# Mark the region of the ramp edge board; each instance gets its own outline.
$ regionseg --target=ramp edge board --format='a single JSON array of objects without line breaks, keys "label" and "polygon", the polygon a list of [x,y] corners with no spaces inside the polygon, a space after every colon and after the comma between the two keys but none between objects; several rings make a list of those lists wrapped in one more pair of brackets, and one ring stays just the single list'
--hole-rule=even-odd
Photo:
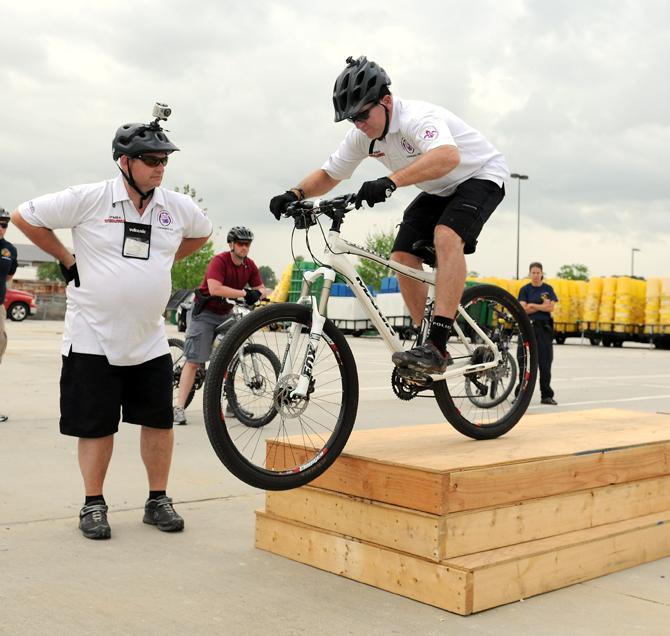
[{"label": "ramp edge board", "polygon": [[462,615],[480,611],[588,580],[670,555],[670,511],[550,538],[436,563],[410,555],[258,511],[256,515],[256,547],[278,555]]},{"label": "ramp edge board", "polygon": [[309,486],[293,490],[266,493],[266,513],[408,553],[436,562],[447,559],[571,532],[670,510],[670,475],[530,500],[504,506],[436,515]]}]

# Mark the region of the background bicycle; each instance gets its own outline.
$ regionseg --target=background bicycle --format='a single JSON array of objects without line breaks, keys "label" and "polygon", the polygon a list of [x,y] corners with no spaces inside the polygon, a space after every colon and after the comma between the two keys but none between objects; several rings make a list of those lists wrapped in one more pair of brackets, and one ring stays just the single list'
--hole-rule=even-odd
[{"label": "background bicycle", "polygon": [[[350,256],[357,256],[383,263],[396,272],[434,286],[435,272],[408,268],[342,239],[340,233],[346,216],[352,209],[353,194],[329,200],[302,201],[289,207],[286,215],[292,217],[298,230],[320,227],[326,243],[319,270],[304,273],[303,295],[297,304],[283,303],[264,307],[236,323],[214,354],[205,383],[205,422],[210,440],[219,458],[237,477],[256,487],[279,490],[304,485],[326,470],[344,448],[356,418],[359,388],[356,364],[345,337],[326,316],[330,289],[337,273],[345,278],[390,352],[403,350],[403,345],[351,263]],[[537,355],[533,331],[527,316],[514,297],[499,287],[483,285],[465,289],[448,346],[454,364],[441,375],[430,376],[395,367],[389,380],[397,397],[406,402],[422,395],[434,398],[448,422],[463,434],[476,439],[495,438],[507,432],[518,422],[530,402],[537,372]],[[252,430],[224,417],[220,406],[230,365],[249,338],[271,350],[282,361],[279,374],[267,379],[278,418],[264,426]],[[427,335],[433,303],[429,294],[425,315],[418,338],[421,343]],[[319,303],[309,295],[309,286],[322,275],[324,281]],[[423,251],[425,263],[435,262],[431,245],[415,245]],[[318,219],[323,215],[332,220],[327,238]]]},{"label": "background bicycle", "polygon": [[[223,388],[222,399],[227,416],[235,418],[246,426],[253,427],[264,426],[277,415],[273,405],[271,382],[273,385],[280,371],[280,359],[267,347],[249,340],[240,349],[231,362]],[[168,338],[173,365],[173,407],[176,403],[182,368],[186,361],[184,354],[184,340],[179,338]],[[233,324],[240,320],[254,309],[243,303],[230,302],[235,306],[230,313],[215,330],[215,339],[212,351],[214,353]],[[207,373],[206,365],[198,366],[193,386],[187,397],[184,408],[190,406],[196,391],[203,386]]]}]

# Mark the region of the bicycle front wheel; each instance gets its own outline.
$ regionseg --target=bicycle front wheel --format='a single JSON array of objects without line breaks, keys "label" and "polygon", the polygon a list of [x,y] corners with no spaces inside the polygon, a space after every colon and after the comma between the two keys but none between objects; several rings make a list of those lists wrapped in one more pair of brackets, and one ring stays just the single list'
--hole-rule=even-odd
[{"label": "bicycle front wheel", "polygon": [[[500,355],[500,363],[491,369],[461,376],[452,380],[433,383],[434,394],[440,408],[447,419],[460,433],[475,439],[489,439],[499,437],[516,425],[528,408],[536,382],[538,357],[534,331],[526,313],[514,297],[503,289],[490,285],[478,285],[466,289],[462,298],[461,305],[485,335],[490,339]],[[463,334],[463,338],[452,335],[447,347],[455,363],[466,361],[471,364],[485,363],[494,359],[494,352],[471,325],[459,314],[456,323]]]},{"label": "bicycle front wheel", "polygon": [[[311,380],[303,398],[294,394],[307,354],[312,317],[311,308],[289,303],[281,303],[258,309],[237,323],[228,333],[211,360],[205,383],[204,410],[206,429],[211,443],[218,457],[231,472],[249,485],[269,490],[284,490],[304,485],[323,473],[340,454],[351,432],[358,407],[358,376],[352,352],[343,335],[329,319],[325,321],[322,335],[306,364],[312,368]],[[278,374],[272,364],[257,364],[256,383],[272,396],[273,416],[264,424],[252,426],[238,419],[225,416],[226,385],[231,374],[239,375],[239,363],[252,348],[269,359],[269,354],[282,362]]]}]

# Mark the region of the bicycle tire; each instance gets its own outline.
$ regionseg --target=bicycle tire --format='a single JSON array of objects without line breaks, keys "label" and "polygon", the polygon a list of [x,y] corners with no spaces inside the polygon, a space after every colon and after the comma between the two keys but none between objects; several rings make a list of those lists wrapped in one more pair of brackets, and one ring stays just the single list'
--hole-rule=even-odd
[{"label": "bicycle tire", "polygon": [[[185,360],[182,355],[181,360],[175,358],[171,351],[173,367],[173,406],[176,405],[176,397],[178,390],[181,373]],[[178,349],[183,352],[184,346],[184,341],[177,338],[169,338],[168,341],[169,347]],[[193,386],[188,395],[185,404],[183,408],[186,409],[192,401],[195,393],[195,386]],[[181,365],[176,369],[175,364]]]},{"label": "bicycle tire", "polygon": [[[252,387],[247,386],[244,390],[246,395],[251,394],[251,400],[240,401],[240,393],[235,386],[235,381],[240,362],[239,356],[233,361],[226,375],[225,385],[225,394],[228,402],[239,421],[248,426],[255,428],[265,426],[277,415],[277,411],[272,401],[268,407],[264,407],[267,385],[261,377],[260,386]],[[257,355],[266,358],[274,371],[275,380],[279,375],[281,368],[281,362],[271,349],[263,345],[252,343],[245,347],[245,354]],[[255,414],[260,411],[259,415]]]},{"label": "bicycle tire", "polygon": [[[305,485],[327,470],[343,450],[351,432],[357,412],[359,387],[355,360],[344,335],[330,320],[325,320],[322,336],[313,360],[313,380],[306,398],[295,399],[291,394],[297,375],[289,369],[285,352],[288,341],[295,337],[294,344],[300,347],[308,342],[312,315],[310,308],[292,303],[279,303],[257,309],[233,326],[212,358],[205,383],[204,410],[206,430],[213,449],[224,465],[238,478],[251,486],[268,490],[285,490]],[[227,373],[238,351],[250,338],[270,348],[286,368],[274,387],[274,397],[278,415],[267,426],[254,428],[226,419],[221,405],[222,391]],[[294,361],[298,374],[303,362],[302,349],[298,349]]]},{"label": "bicycle tire", "polygon": [[[451,425],[462,434],[477,440],[497,438],[512,429],[526,412],[532,396],[537,376],[538,356],[534,332],[528,316],[515,298],[505,290],[492,285],[478,285],[466,289],[461,300],[461,304],[489,336],[499,337],[498,347],[506,354],[512,346],[517,346],[516,357],[518,370],[514,380],[519,382],[514,394],[508,389],[505,401],[490,407],[481,407],[470,400],[467,395],[457,395],[468,378],[461,377],[449,382],[441,381],[433,384],[435,398],[442,412]],[[475,333],[460,317],[457,324],[462,325],[465,333]],[[479,376],[480,382],[486,382],[486,371]],[[450,341],[447,348],[451,352],[452,346]]]}]

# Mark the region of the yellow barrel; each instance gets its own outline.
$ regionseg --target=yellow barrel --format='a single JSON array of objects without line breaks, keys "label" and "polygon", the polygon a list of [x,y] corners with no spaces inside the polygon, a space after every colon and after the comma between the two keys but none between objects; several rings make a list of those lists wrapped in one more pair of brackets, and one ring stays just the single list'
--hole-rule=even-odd
[{"label": "yellow barrel", "polygon": [[608,331],[612,330],[614,321],[614,314],[617,285],[617,278],[613,277],[605,277],[603,281],[602,291],[598,313],[598,321],[600,330],[604,331]]},{"label": "yellow barrel", "polygon": [[604,278],[600,277],[589,280],[586,287],[586,292],[583,304],[581,320],[585,323],[585,329],[595,330],[597,327],[597,322],[599,318],[599,312],[602,293],[604,282]]},{"label": "yellow barrel", "polygon": [[284,271],[277,285],[269,297],[269,300],[273,302],[284,302],[288,300],[289,291],[290,287],[293,269],[293,263],[290,263]]},{"label": "yellow barrel", "polygon": [[662,282],[660,278],[650,278],[647,282],[646,290],[644,324],[645,322],[645,333],[653,334],[657,332],[660,321],[660,306]]},{"label": "yellow barrel", "polygon": [[661,278],[661,288],[659,312],[659,322],[662,333],[666,334],[670,334],[670,278]]}]

